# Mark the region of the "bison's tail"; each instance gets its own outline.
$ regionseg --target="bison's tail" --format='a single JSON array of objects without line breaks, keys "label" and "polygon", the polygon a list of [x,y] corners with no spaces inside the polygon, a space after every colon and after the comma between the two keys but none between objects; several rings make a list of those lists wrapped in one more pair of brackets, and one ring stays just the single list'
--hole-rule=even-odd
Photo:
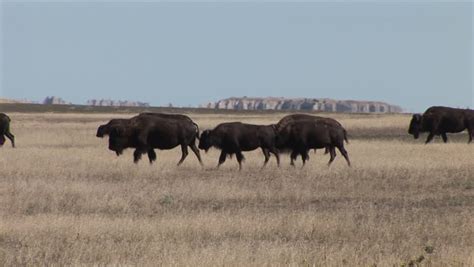
[{"label": "bison's tail", "polygon": [[348,145],[349,142],[347,136],[347,132],[344,128],[343,131],[344,135],[344,139]]},{"label": "bison's tail", "polygon": [[193,121],[193,124],[196,128],[196,136],[199,141],[200,138],[200,133],[199,126],[195,123]]}]

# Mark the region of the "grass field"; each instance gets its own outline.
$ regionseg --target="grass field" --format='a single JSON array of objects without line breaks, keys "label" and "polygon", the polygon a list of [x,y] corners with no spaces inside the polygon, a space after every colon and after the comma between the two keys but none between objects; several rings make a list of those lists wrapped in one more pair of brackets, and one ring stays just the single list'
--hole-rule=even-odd
[{"label": "grass field", "polygon": [[[311,152],[309,163],[302,170],[300,158],[296,168],[289,167],[289,155],[282,155],[282,168],[277,168],[273,156],[266,169],[260,170],[264,158],[260,151],[245,153],[246,161],[240,173],[235,157],[216,170],[218,151],[212,150],[203,156],[205,167],[201,168],[192,152],[181,167],[176,167],[181,150],[157,151],[158,161],[151,166],[145,158],[137,165],[133,164],[131,150],[119,157],[107,149],[107,139],[95,138],[96,127],[114,117],[129,117],[133,114],[91,114],[11,113],[12,131],[17,137],[17,149],[12,149],[8,141],[0,151],[0,266],[23,265],[64,265],[93,264],[207,266],[225,265],[238,266],[284,265],[349,266],[474,266],[474,144],[467,145],[467,134],[451,135],[449,144],[442,144],[438,137],[433,144],[424,145],[422,140],[414,140],[406,134],[410,117],[406,115],[334,115],[348,130],[350,142],[346,147],[353,165],[350,169],[339,153],[330,169],[326,164],[330,156]],[[196,114],[189,114],[203,130],[225,121],[240,121],[265,124],[276,122],[282,114]]]}]

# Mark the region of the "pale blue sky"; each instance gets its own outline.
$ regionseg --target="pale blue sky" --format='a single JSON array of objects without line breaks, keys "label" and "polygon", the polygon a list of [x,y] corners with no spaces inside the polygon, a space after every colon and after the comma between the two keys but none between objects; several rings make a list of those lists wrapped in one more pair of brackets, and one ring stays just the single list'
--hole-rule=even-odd
[{"label": "pale blue sky", "polygon": [[56,95],[75,103],[82,103],[91,98],[106,98],[145,101],[155,105],[165,105],[196,106],[209,101],[232,96],[328,97],[338,99],[379,100],[400,105],[409,111],[422,111],[430,105],[443,105],[474,108],[473,83],[473,4],[469,2],[448,3],[422,2],[337,2],[228,2],[224,3],[202,2],[148,2],[136,3],[111,1],[98,3],[82,2],[57,3],[53,2],[3,2],[1,17],[1,41],[2,61],[0,94],[4,97],[40,100],[49,95]]}]

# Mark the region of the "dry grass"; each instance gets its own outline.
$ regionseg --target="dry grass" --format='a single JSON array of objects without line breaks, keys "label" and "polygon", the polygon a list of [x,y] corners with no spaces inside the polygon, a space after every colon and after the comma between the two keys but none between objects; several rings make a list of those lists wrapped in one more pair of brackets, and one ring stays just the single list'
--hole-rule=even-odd
[{"label": "dry grass", "polygon": [[[404,115],[390,116],[336,115],[352,136],[348,149],[353,165],[350,169],[339,154],[332,168],[327,167],[328,156],[318,152],[304,169],[290,167],[288,157],[284,155],[282,168],[277,169],[273,157],[267,169],[259,170],[264,158],[259,151],[245,154],[247,159],[242,172],[238,172],[235,158],[226,162],[221,169],[215,170],[219,152],[213,150],[204,156],[205,168],[201,169],[192,153],[180,168],[175,166],[179,158],[180,150],[158,151],[158,162],[150,166],[144,159],[137,165],[133,165],[131,151],[118,158],[107,149],[107,141],[94,137],[97,125],[113,117],[124,117],[116,114],[85,115],[81,114],[11,114],[13,121],[12,130],[17,137],[18,148],[11,149],[8,142],[0,151],[0,265],[75,265],[79,264],[184,265],[284,265],[351,266],[397,266],[421,263],[428,266],[474,266],[474,145],[466,145],[467,135],[454,136],[449,144],[441,144],[439,139],[427,146],[409,139],[405,133],[409,117]],[[205,129],[223,121],[241,120],[246,122],[269,124],[279,119],[276,115],[250,115],[244,116],[190,114]]]}]

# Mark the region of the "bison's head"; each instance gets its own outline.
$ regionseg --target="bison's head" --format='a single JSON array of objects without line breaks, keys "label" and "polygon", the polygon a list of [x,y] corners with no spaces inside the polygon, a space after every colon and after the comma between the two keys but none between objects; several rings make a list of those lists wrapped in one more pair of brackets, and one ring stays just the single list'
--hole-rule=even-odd
[{"label": "bison's head", "polygon": [[203,131],[199,139],[199,149],[205,150],[207,152],[212,145],[211,134],[210,130],[206,130],[204,131]]},{"label": "bison's head", "polygon": [[104,136],[109,134],[109,132],[108,125],[100,125],[97,130],[96,137],[103,138]]},{"label": "bison's head", "polygon": [[114,126],[109,128],[109,149],[116,152],[117,156],[123,153],[123,151],[131,145],[131,139],[132,137],[128,128],[124,126]]},{"label": "bison's head", "polygon": [[124,126],[128,125],[129,121],[128,119],[112,119],[106,124],[101,125],[98,127],[96,136],[101,138],[107,135],[110,135],[110,130],[113,128],[111,127],[120,126]]},{"label": "bison's head", "polygon": [[421,133],[422,123],[422,115],[420,114],[414,114],[412,118],[409,126],[408,133],[414,136],[414,137],[416,140],[419,136],[420,131]]}]

